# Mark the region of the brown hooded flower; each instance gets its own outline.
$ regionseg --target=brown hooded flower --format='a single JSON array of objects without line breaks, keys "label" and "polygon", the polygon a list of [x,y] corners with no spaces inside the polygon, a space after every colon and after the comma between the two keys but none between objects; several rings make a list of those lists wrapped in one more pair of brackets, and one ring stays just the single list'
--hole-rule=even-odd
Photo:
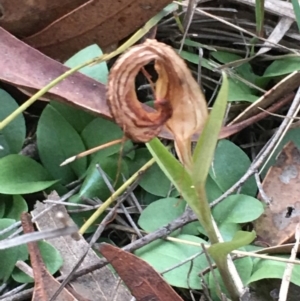
[{"label": "brown hooded flower", "polygon": [[[185,63],[172,48],[155,40],[146,40],[146,42],[131,48],[119,58],[111,70],[109,78],[107,94],[108,102],[111,112],[116,122],[124,131],[126,136],[131,139],[138,142],[147,142],[158,135],[164,125],[171,131],[174,136],[176,150],[182,163],[189,166],[191,162],[191,138],[194,133],[200,131],[203,127],[206,121],[208,114],[206,102],[202,92],[190,72]],[[155,85],[155,110],[146,109],[138,100],[135,91],[135,78],[142,67],[152,61],[155,61],[155,68],[158,74],[158,79]]]}]

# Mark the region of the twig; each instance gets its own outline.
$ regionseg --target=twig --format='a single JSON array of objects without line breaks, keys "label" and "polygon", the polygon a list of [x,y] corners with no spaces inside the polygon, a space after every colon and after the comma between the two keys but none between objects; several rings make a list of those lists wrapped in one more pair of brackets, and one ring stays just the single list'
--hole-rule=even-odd
[{"label": "twig", "polygon": [[[294,265],[295,264],[289,263],[286,266],[286,268],[282,278],[282,282],[281,284],[279,296],[279,300],[277,301],[286,301],[287,299],[288,291]],[[296,227],[295,235],[296,241],[294,246],[292,249],[290,258],[291,260],[295,260],[297,255],[298,248],[300,241],[300,224],[298,223]]]}]

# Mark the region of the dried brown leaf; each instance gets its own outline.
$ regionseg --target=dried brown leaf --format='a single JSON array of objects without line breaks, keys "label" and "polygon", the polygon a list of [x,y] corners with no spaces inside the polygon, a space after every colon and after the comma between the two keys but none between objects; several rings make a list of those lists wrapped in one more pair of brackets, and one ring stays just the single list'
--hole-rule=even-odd
[{"label": "dried brown leaf", "polygon": [[160,11],[173,0],[163,0],[159,1],[153,0],[130,0],[108,1],[91,0],[79,6],[71,12],[61,17],[41,31],[36,34],[23,40],[30,45],[51,57],[62,60],[66,59],[83,48],[95,42],[103,49],[123,39],[135,31],[143,25]]},{"label": "dried brown leaf", "polygon": [[21,4],[19,0],[0,0],[0,12],[2,12],[0,20],[0,25],[11,33],[21,38],[34,34],[46,27],[46,26],[89,0],[62,0],[58,1],[48,0],[22,0]]},{"label": "dried brown leaf", "polygon": [[[37,244],[37,242],[31,242],[27,244],[30,256],[31,265],[32,265],[35,283],[34,284],[34,290],[33,294],[32,301],[47,301],[53,296],[56,291],[60,286],[60,283],[47,271]],[[21,216],[21,220],[24,233],[30,233],[35,231],[32,224],[30,215],[27,213],[23,213]],[[59,301],[82,301],[76,298],[67,290],[63,289],[59,295],[56,300]]]},{"label": "dried brown leaf", "polygon": [[[95,300],[95,295],[97,301],[108,301],[112,300],[119,301],[127,301],[131,300],[131,296],[127,289],[123,285],[119,285],[119,280],[113,273],[108,266],[105,266],[100,269],[94,271],[71,281],[70,286],[79,294],[90,300]],[[64,261],[63,265],[60,269],[61,275],[66,276],[71,272],[74,266],[86,251],[89,246],[85,239],[80,234],[80,240],[73,240],[70,236],[58,237],[54,239],[51,239],[51,243],[60,253]],[[62,212],[69,220],[69,224],[75,224],[68,215],[66,208],[62,205],[51,206],[51,204],[44,204],[40,202],[37,202],[35,208],[32,212],[33,216],[39,215],[42,211],[48,210],[43,217],[38,219],[36,223],[37,227],[41,231],[54,228],[60,228],[62,225],[60,221],[56,218],[58,212]],[[80,269],[89,267],[89,266],[97,264],[100,260],[99,256],[90,248],[87,255],[79,268]],[[60,199],[56,192],[52,192],[48,197],[48,199],[55,200]]]},{"label": "dried brown leaf", "polygon": [[148,300],[155,301],[183,301],[181,298],[171,287],[149,264],[132,254],[124,251],[118,248],[108,244],[100,244],[100,251],[104,257],[106,257],[121,278],[129,288],[132,294],[136,299],[138,301],[144,301]]},{"label": "dried brown leaf", "polygon": [[300,194],[299,190],[300,172],[300,152],[293,142],[288,142],[279,155],[274,166],[271,167],[266,176],[263,183],[263,189],[266,194],[272,201],[269,206],[266,207],[264,213],[254,224],[257,234],[263,242],[271,246],[279,245],[285,243],[294,237],[296,225],[300,222]]}]

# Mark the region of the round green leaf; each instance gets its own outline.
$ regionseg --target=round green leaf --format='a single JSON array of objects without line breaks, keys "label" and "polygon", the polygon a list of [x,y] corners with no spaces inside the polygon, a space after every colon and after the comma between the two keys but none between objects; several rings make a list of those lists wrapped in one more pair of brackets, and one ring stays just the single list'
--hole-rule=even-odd
[{"label": "round green leaf", "polygon": [[[62,265],[63,263],[63,259],[58,250],[55,248],[50,244],[44,241],[39,241],[38,244],[43,260],[49,273],[53,275],[53,274],[57,272]],[[17,268],[15,268],[12,275],[13,279],[17,282],[22,283],[30,283],[34,282],[33,278],[30,277],[23,272]]]},{"label": "round green leaf", "polygon": [[79,135],[76,131],[62,116],[57,110],[50,105],[48,105],[44,110],[39,121],[37,131],[37,143],[40,157],[43,164],[55,179],[60,179],[64,185],[79,178],[85,172],[87,165],[87,158],[85,157],[60,168],[61,163],[68,158],[73,156],[81,152],[85,151],[85,147]]},{"label": "round green leaf", "polygon": [[41,191],[53,185],[57,181],[53,181],[51,176],[44,167],[35,161],[27,157],[20,155],[8,155],[0,160],[0,193],[7,194],[26,194]]},{"label": "round green leaf", "polygon": [[138,223],[143,230],[150,232],[152,232],[166,225],[170,222],[178,217],[183,213],[185,209],[186,203],[176,198],[165,198],[159,200],[152,203],[144,209],[138,221]]},{"label": "round green leaf", "polygon": [[[19,247],[15,247],[7,249],[3,250],[0,250],[0,280],[6,281],[10,276],[18,259],[19,251]],[[16,221],[12,219],[0,219],[0,231],[5,229],[15,223]],[[2,240],[6,238],[11,234],[12,234],[13,230],[8,232],[3,235],[0,235],[0,240]]]},{"label": "round green leaf", "polygon": [[2,218],[3,217],[5,213],[6,205],[7,205],[6,202],[10,202],[11,200],[11,196],[7,195],[1,195],[0,193],[0,218]]},{"label": "round green leaf", "polygon": [[7,200],[5,203],[5,216],[6,218],[10,218],[16,220],[20,220],[20,217],[23,212],[28,212],[28,208],[27,203],[23,197],[19,195],[13,195],[11,199]]},{"label": "round green leaf", "polygon": [[[139,226],[146,231],[151,232],[156,230],[166,225],[184,213],[186,206],[186,201],[176,198],[165,198],[156,201],[150,204],[142,213],[138,221]],[[200,223],[197,222],[184,226],[180,231],[181,233],[185,234],[196,235],[200,233],[197,229]]]},{"label": "round green leaf", "polygon": [[[248,279],[248,283],[254,282],[263,279],[282,279],[287,263],[270,260],[262,259],[255,259],[254,261],[254,265],[253,272],[249,280]],[[300,266],[298,265],[294,265],[292,272],[291,282],[292,282],[296,285],[300,286]],[[287,259],[289,258],[286,256],[279,256]]]},{"label": "round green leaf", "polygon": [[[246,154],[237,146],[233,143],[228,140],[222,139],[224,140],[219,141],[216,149],[213,164],[209,174],[223,192],[225,192],[243,176],[251,164],[250,160]],[[254,196],[257,190],[255,181],[252,176],[243,186],[241,192],[250,195]]]},{"label": "round green leaf", "polygon": [[[79,193],[70,198],[68,202],[83,204],[85,199],[92,198],[98,198],[104,202],[112,194],[110,190],[107,186],[103,178],[96,167],[97,162],[99,164],[106,175],[111,184],[111,185],[115,185],[114,188],[115,190],[123,184],[122,173],[127,179],[128,175],[128,168],[126,162],[122,161],[121,165],[119,167],[118,155],[114,155],[112,156],[103,158],[101,155],[100,158],[96,156],[91,163],[87,171],[87,174],[79,192]],[[81,227],[86,220],[94,213],[94,209],[90,211],[85,211],[78,213],[72,213],[71,215],[77,225]],[[94,232],[103,217],[102,215],[95,223],[95,225],[89,228],[87,233]],[[116,182],[117,176],[119,181]]]},{"label": "round green leaf", "polygon": [[[200,248],[196,246],[187,245],[180,243],[169,241],[157,240],[136,251],[135,254],[150,264],[157,272],[161,272],[180,263],[199,252]],[[193,260],[193,264],[191,269],[191,262],[188,262],[183,265],[176,268],[167,273],[163,274],[164,279],[172,286],[184,288],[201,289],[201,282],[198,275],[200,271],[204,269],[208,266],[204,253]],[[182,234],[177,236],[177,238],[198,243],[207,243],[198,237],[189,235]]]},{"label": "round green leaf", "polygon": [[[124,135],[121,129],[114,123],[110,121],[103,118],[97,118],[90,122],[84,129],[81,134],[83,140],[87,148],[90,149],[95,147],[112,141],[117,139],[121,139]],[[133,148],[132,142],[128,140],[123,144],[125,145],[118,144],[105,148],[96,153],[92,155],[92,159],[96,154],[99,159],[99,156],[105,157],[109,156],[113,154],[120,153],[121,147],[123,147],[123,153],[127,153],[125,152]],[[130,156],[134,156],[134,152],[130,152]]]},{"label": "round green leaf", "polygon": [[263,205],[260,201],[253,197],[241,194],[235,194],[237,195],[232,195],[223,200],[223,201],[214,207],[212,211],[214,219],[219,225],[229,223],[244,223],[252,221],[258,218],[264,211]]},{"label": "round green leaf", "polygon": [[[96,57],[103,55],[102,51],[98,45],[94,44],[93,44],[81,50],[65,62],[64,66],[65,65],[71,68],[76,67],[81,64]],[[98,63],[91,66],[86,66],[78,71],[104,84],[108,83],[107,82],[108,76],[108,68],[106,62],[100,62],[102,63]]]},{"label": "round green leaf", "polygon": [[[9,154],[15,154],[20,152],[24,142],[26,133],[25,122],[24,118],[22,114],[20,114],[11,122],[3,129],[0,132],[0,146],[4,147],[0,151],[0,158],[1,158]],[[18,108],[18,104],[16,102],[8,93],[1,89],[0,90],[0,101],[1,105],[0,116],[0,121],[5,118]]]},{"label": "round green leaf", "polygon": [[50,105],[56,109],[71,126],[80,134],[85,127],[93,120],[97,117],[81,109],[78,109],[62,103],[54,101],[50,101]]},{"label": "round green leaf", "polygon": [[[145,190],[151,194],[162,197],[167,197],[169,194],[171,188],[172,188],[170,180],[166,176],[157,164],[152,165],[142,176],[138,184]],[[134,160],[130,166],[131,170],[131,173],[135,172],[153,157],[146,148],[142,148],[137,150]],[[177,196],[179,192],[173,191],[170,196]]]}]

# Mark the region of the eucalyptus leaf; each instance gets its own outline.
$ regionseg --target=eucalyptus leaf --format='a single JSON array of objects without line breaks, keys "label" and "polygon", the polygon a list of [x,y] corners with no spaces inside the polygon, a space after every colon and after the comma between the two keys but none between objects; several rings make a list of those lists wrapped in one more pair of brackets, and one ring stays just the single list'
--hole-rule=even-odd
[{"label": "eucalyptus leaf", "polygon": [[[135,254],[150,264],[158,272],[162,272],[167,269],[177,265],[192,256],[201,251],[201,249],[197,246],[193,246],[186,244],[171,241],[157,240],[135,251]],[[194,259],[192,264],[188,262],[164,274],[163,275],[164,279],[172,286],[190,289],[201,289],[201,282],[198,275],[201,270],[205,269],[208,265],[205,255],[203,254]],[[180,239],[195,242],[199,244],[207,242],[198,237],[190,235],[178,235],[177,238]]]},{"label": "eucalyptus leaf", "polygon": [[[48,271],[52,275],[57,272],[62,265],[63,263],[63,259],[58,250],[55,248],[50,244],[44,241],[39,241],[38,244],[43,260]],[[30,277],[23,272],[17,268],[13,271],[12,277],[16,282],[21,283],[33,283],[34,279]]]},{"label": "eucalyptus leaf", "polygon": [[229,223],[244,223],[252,221],[257,219],[264,211],[264,206],[260,201],[253,197],[241,194],[236,194],[228,197],[214,207],[212,211],[213,216],[218,225]]},{"label": "eucalyptus leaf", "polygon": [[77,132],[55,108],[50,105],[48,105],[44,110],[38,122],[37,135],[37,144],[40,157],[43,164],[55,179],[60,179],[63,184],[67,184],[79,178],[85,171],[87,167],[87,158],[85,157],[75,161],[65,166],[60,167],[60,164],[68,158],[85,151],[85,147],[81,138]]},{"label": "eucalyptus leaf", "polygon": [[26,194],[41,191],[53,185],[56,181],[51,176],[45,168],[35,161],[27,157],[20,155],[8,155],[0,160],[0,193],[7,194]]},{"label": "eucalyptus leaf", "polygon": [[[24,118],[22,114],[20,114],[3,129],[0,132],[0,145],[4,149],[0,149],[0,158],[1,158],[9,154],[17,154],[21,149],[23,145],[25,139],[26,131],[25,122]],[[0,121],[4,119],[19,107],[17,103],[5,90],[0,89],[0,101],[1,105],[0,116]]]}]

